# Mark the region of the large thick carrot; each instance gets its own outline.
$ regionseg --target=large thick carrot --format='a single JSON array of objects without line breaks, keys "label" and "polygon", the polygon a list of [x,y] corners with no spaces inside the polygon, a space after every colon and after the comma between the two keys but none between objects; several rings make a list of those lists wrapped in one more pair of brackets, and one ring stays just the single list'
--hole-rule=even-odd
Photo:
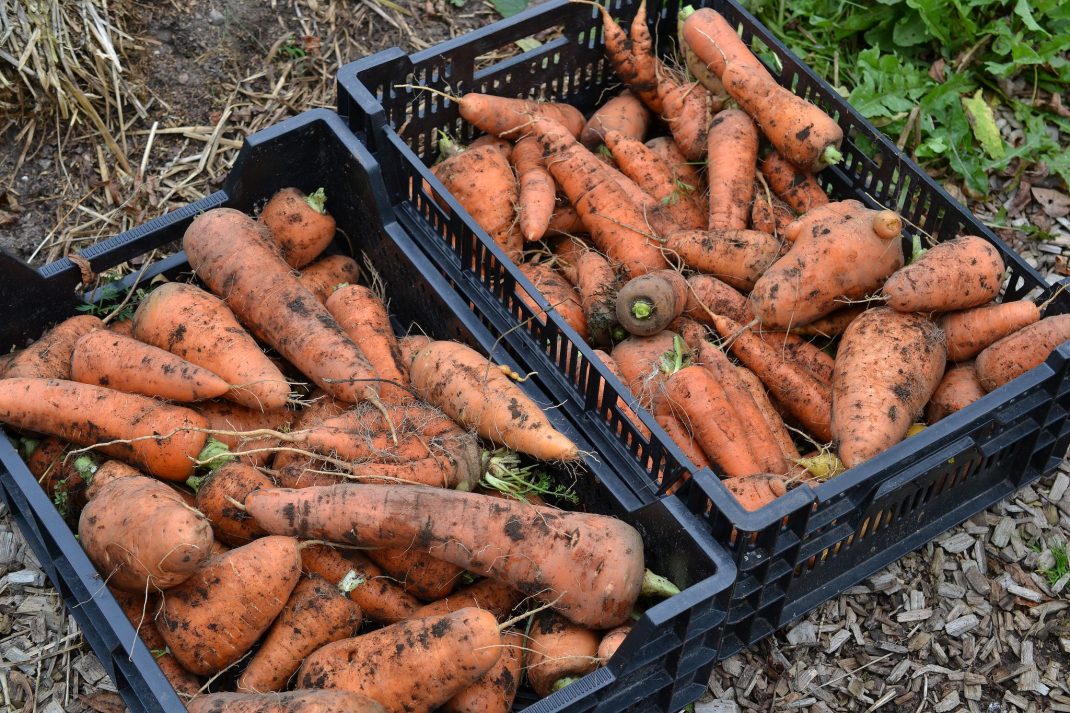
[{"label": "large thick carrot", "polygon": [[386,713],[386,709],[379,703],[365,696],[347,691],[325,690],[297,690],[292,692],[255,694],[225,693],[204,694],[195,698],[187,704],[188,713]]},{"label": "large thick carrot", "polygon": [[[121,461],[113,460],[108,460],[98,466],[91,466],[85,470],[88,477],[88,485],[85,491],[86,500],[91,500],[111,482],[115,480],[137,476],[143,477],[142,473],[135,468]],[[192,507],[193,503],[192,497],[187,497],[185,490],[173,489],[174,493],[180,497],[184,503]]]},{"label": "large thick carrot", "polygon": [[75,344],[83,336],[95,330],[105,329],[103,322],[97,317],[89,315],[79,315],[68,319],[55,326],[27,348],[15,354],[0,371],[0,378],[36,378],[71,379],[70,363]]},{"label": "large thick carrot", "polygon": [[666,211],[682,229],[699,229],[705,227],[706,219],[698,205],[692,198],[692,194],[675,183],[672,167],[667,164],[655,153],[639,140],[628,137],[616,131],[608,131],[605,137],[605,141],[621,171],[638,185],[641,189],[666,207]]},{"label": "large thick carrot", "polygon": [[845,467],[850,468],[873,457],[903,439],[940,382],[946,363],[946,351],[940,329],[924,315],[898,312],[889,308],[877,308],[866,312],[853,322],[842,337],[837,354],[833,385],[832,433],[838,445],[837,452]]},{"label": "large thick carrot", "polygon": [[816,172],[843,159],[839,150],[843,137],[842,129],[831,117],[819,108],[780,85],[766,72],[747,64],[734,62],[727,65],[721,77],[727,92],[757,123],[776,150],[795,165]]},{"label": "large thick carrot", "polygon": [[999,340],[1039,320],[1040,312],[1036,304],[1028,299],[1009,302],[988,304],[983,306],[947,314],[940,319],[939,324],[944,333],[947,345],[948,359],[955,362],[965,361],[974,357],[987,347]]},{"label": "large thick carrot", "polygon": [[258,219],[270,230],[273,239],[278,245],[283,259],[293,268],[300,269],[317,258],[331,242],[335,233],[335,220],[327,213],[325,208],[326,196],[322,188],[307,196],[299,189],[291,187],[280,190],[268,201]]},{"label": "large thick carrot", "polygon": [[512,630],[501,633],[501,657],[494,665],[472,684],[460,692],[440,707],[441,713],[508,713],[512,708],[521,680],[526,638],[522,633]]},{"label": "large thick carrot", "polygon": [[533,137],[527,136],[518,140],[511,154],[511,160],[516,172],[519,185],[518,210],[520,230],[526,242],[541,240],[545,235],[555,206],[556,186],[550,173],[546,168],[538,142]]},{"label": "large thick carrot", "polygon": [[1006,266],[997,248],[985,239],[974,236],[965,236],[956,239],[939,243],[926,251],[919,259],[902,268],[888,278],[883,287],[887,305],[901,312],[944,312],[981,306],[989,302],[998,295]]},{"label": "large thick carrot", "polygon": [[642,141],[646,135],[651,119],[651,113],[635,95],[626,90],[608,101],[597,109],[587,121],[580,136],[580,142],[590,150],[596,149],[604,140],[607,133],[613,131],[636,140]]},{"label": "large thick carrot", "polygon": [[951,366],[947,370],[925,408],[926,423],[931,425],[983,397],[985,392],[980,383],[975,366],[972,362]]},{"label": "large thick carrot", "polygon": [[890,275],[903,265],[902,241],[898,238],[903,222],[894,212],[869,210],[856,200],[846,200],[814,209],[792,224],[795,237],[791,250],[767,269],[754,286],[749,298],[755,313],[766,329],[783,330],[806,324],[843,306],[845,301],[859,299],[876,292]]},{"label": "large thick carrot", "polygon": [[748,227],[753,194],[758,151],[758,130],[753,120],[744,112],[737,109],[727,109],[716,115],[710,125],[707,154],[707,179],[709,187],[709,213],[708,228],[713,229],[744,229]]},{"label": "large thick carrot", "polygon": [[249,511],[266,530],[377,547],[415,547],[472,572],[504,581],[524,593],[546,602],[575,622],[597,628],[617,625],[626,619],[638,595],[643,578],[643,547],[638,531],[618,519],[591,514],[561,511],[483,495],[415,486],[346,485],[328,487],[254,492],[244,502]]},{"label": "large thick carrot", "polygon": [[82,336],[75,345],[71,358],[71,377],[73,381],[104,386],[120,391],[154,397],[172,401],[191,402],[219,397],[227,394],[231,387],[219,376],[167,351],[150,345],[133,338],[119,335],[106,330],[96,330]]},{"label": "large thick carrot", "polygon": [[539,140],[548,167],[560,188],[566,193],[589,230],[593,241],[603,253],[613,261],[622,265],[626,273],[633,277],[667,265],[657,242],[649,237],[646,219],[628,199],[626,194],[599,160],[573,138],[558,124],[541,120],[532,122],[528,129]]},{"label": "large thick carrot", "polygon": [[814,208],[827,204],[829,200],[827,195],[812,173],[793,164],[775,150],[767,154],[761,163],[762,173],[771,191],[799,214],[804,214]]},{"label": "large thick carrot", "polygon": [[234,663],[254,645],[284,607],[301,574],[301,562],[297,541],[287,537],[267,536],[212,559],[197,570],[181,584],[168,590],[159,613],[160,631],[168,646],[185,669],[201,675],[212,675]]},{"label": "large thick carrot", "polygon": [[526,133],[532,120],[543,119],[553,121],[561,125],[575,138],[579,137],[586,122],[581,112],[573,106],[563,103],[541,102],[482,94],[471,92],[461,97],[459,103],[461,117],[485,133],[505,138],[515,139]]},{"label": "large thick carrot", "polygon": [[776,332],[756,331],[756,335],[767,344],[775,348],[779,357],[802,368],[819,380],[827,384],[831,384],[835,360],[821,349],[801,336],[785,332]]},{"label": "large thick carrot", "polygon": [[757,71],[769,76],[763,65],[744,43],[735,30],[720,13],[710,8],[701,8],[696,10],[689,5],[680,10],[680,16],[684,19],[683,39],[703,63],[716,77],[721,78],[728,64],[746,65]]},{"label": "large thick carrot", "polygon": [[467,346],[452,342],[438,341],[432,343],[414,355],[409,370],[412,385],[420,394],[466,428],[474,428],[482,437],[543,460],[575,460],[580,457],[576,445],[554,428],[540,408],[507,376],[484,357]]},{"label": "large thick carrot", "polygon": [[748,430],[754,425],[744,422],[723,388],[710,372],[700,366],[688,366],[671,375],[666,382],[666,398],[671,400],[673,406],[686,414],[687,423],[705,454],[720,467],[721,472],[730,477],[738,477],[763,472],[748,437]]},{"label": "large thick carrot", "polygon": [[477,680],[496,663],[501,655],[501,639],[495,618],[488,612],[472,607],[445,615],[408,620],[356,637],[328,644],[307,657],[298,674],[297,685],[302,688],[334,688],[360,693],[380,702],[392,713],[429,713]]},{"label": "large thick carrot", "polygon": [[527,679],[537,694],[544,697],[574,680],[591,672],[598,666],[597,652],[600,638],[594,631],[577,625],[552,612],[545,612],[539,616],[530,631],[527,644],[529,651],[525,668]]},{"label": "large thick carrot", "polygon": [[629,281],[618,292],[615,309],[618,322],[631,334],[639,336],[651,336],[663,330],[685,310],[688,297],[688,285],[684,277],[676,270],[666,269],[652,272]]},{"label": "large thick carrot", "polygon": [[979,353],[975,362],[976,369],[981,385],[988,392],[1005,384],[1044,362],[1059,345],[1070,339],[1070,315],[1058,315],[1044,318],[1001,339]]},{"label": "large thick carrot", "polygon": [[[585,341],[588,337],[588,332],[585,315],[580,301],[581,297],[575,287],[545,263],[524,263],[519,266],[522,272],[550,305]],[[533,299],[523,292],[518,292],[519,297],[532,309],[539,321],[545,323],[546,319]]]},{"label": "large thick carrot", "polygon": [[360,348],[383,382],[380,386],[380,394],[385,401],[400,402],[411,395],[405,388],[408,382],[397,341],[385,306],[380,298],[369,288],[359,285],[346,285],[336,290],[326,301],[325,306],[341,327]]},{"label": "large thick carrot", "polygon": [[519,185],[507,158],[494,147],[485,146],[476,148],[470,148],[434,166],[432,170],[435,175],[476,222],[512,259],[517,260],[523,248],[523,238],[516,221],[516,206],[519,200]]},{"label": "large thick carrot", "polygon": [[212,525],[216,538],[231,546],[239,546],[265,534],[242,508],[234,504],[243,502],[246,495],[256,489],[276,487],[272,480],[255,468],[241,463],[233,462],[224,465],[203,478],[193,477],[188,482],[196,492],[195,507],[208,518]]},{"label": "large thick carrot", "polygon": [[234,387],[225,397],[248,408],[262,410],[283,409],[289,397],[290,387],[283,375],[242,327],[230,309],[216,297],[192,285],[172,282],[159,286],[141,302],[134,316],[134,338],[170,352],[217,375]]},{"label": "large thick carrot", "polygon": [[182,668],[173,655],[167,648],[156,626],[154,615],[158,607],[158,599],[155,593],[147,596],[145,592],[127,592],[111,587],[111,592],[142,640],[145,645],[153,655],[157,664],[177,693],[185,697],[195,697],[199,692],[202,685],[196,676]]},{"label": "large thick carrot", "polygon": [[361,270],[354,259],[346,255],[337,254],[325,257],[310,265],[300,273],[299,281],[323,304],[337,287],[343,284],[357,284],[361,277]]},{"label": "large thick carrot", "polygon": [[722,338],[731,339],[729,347],[742,363],[757,375],[776,399],[815,437],[824,442],[830,441],[832,434],[830,427],[832,404],[832,390],[805,371],[791,363],[777,357],[776,350],[754,335],[752,331],[725,317],[719,316],[712,320],[715,328]]},{"label": "large thick carrot", "polygon": [[748,323],[754,316],[747,297],[731,286],[711,275],[697,274],[688,279],[689,296],[684,316],[712,326],[713,315],[722,315],[741,323]]},{"label": "large thick carrot", "polygon": [[213,538],[211,525],[205,517],[185,504],[181,497],[166,484],[151,478],[130,475],[116,479],[99,489],[83,510],[79,520],[78,532],[81,545],[109,585],[121,590],[144,593],[148,589],[167,589],[183,583],[208,558]]},{"label": "large thick carrot", "polygon": [[202,214],[190,224],[183,238],[183,247],[199,278],[217,294],[253,332],[328,393],[350,402],[376,398],[378,376],[359,348],[345,333],[330,314],[300,282],[257,229],[254,221],[239,211],[219,207]]},{"label": "large thick carrot", "polygon": [[392,623],[412,617],[421,605],[414,597],[408,594],[371,561],[358,552],[351,552],[344,556],[327,544],[307,544],[301,548],[302,565],[305,571],[317,574],[335,586],[340,585],[344,580],[359,581],[358,585],[349,589],[348,595],[370,619],[381,622]]},{"label": "large thick carrot", "polygon": [[757,230],[712,228],[707,231],[681,231],[667,236],[665,246],[667,250],[679,256],[688,267],[713,276],[739,290],[749,291],[767,269],[777,261],[781,251],[782,242],[772,235]]},{"label": "large thick carrot", "polygon": [[110,445],[98,447],[101,452],[140,466],[150,473],[169,480],[183,481],[192,474],[196,460],[207,440],[205,419],[190,409],[161,402],[139,395],[127,394],[102,387],[62,380],[26,378],[0,379],[0,422],[35,432],[53,435],[80,446]]},{"label": "large thick carrot", "polygon": [[266,634],[260,647],[251,659],[236,684],[237,691],[255,693],[282,690],[307,656],[324,645],[355,635],[363,619],[360,607],[336,587],[317,575],[301,578],[293,590],[286,604]]}]

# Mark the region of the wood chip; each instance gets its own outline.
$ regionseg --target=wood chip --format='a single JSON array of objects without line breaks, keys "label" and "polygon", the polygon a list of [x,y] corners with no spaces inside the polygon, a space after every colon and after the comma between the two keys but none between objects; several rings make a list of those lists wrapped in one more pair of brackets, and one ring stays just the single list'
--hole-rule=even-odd
[{"label": "wood chip", "polygon": [[906,623],[926,620],[932,617],[933,613],[933,610],[929,608],[923,608],[910,611],[902,612],[896,616],[896,621],[900,623]]},{"label": "wood chip", "polygon": [[949,636],[957,638],[976,627],[981,622],[975,614],[968,614],[948,622],[945,627],[945,630]]},{"label": "wood chip", "polygon": [[712,701],[696,703],[695,708],[695,713],[739,713],[739,706],[735,701],[727,700],[716,700]]},{"label": "wood chip", "polygon": [[960,705],[960,699],[958,691],[953,690],[937,703],[934,705],[933,710],[937,713],[949,713]]},{"label": "wood chip", "polygon": [[810,646],[819,644],[817,629],[813,622],[805,621],[789,630],[786,637],[789,643],[793,645],[804,646]]},{"label": "wood chip", "polygon": [[941,541],[940,546],[947,552],[951,554],[958,554],[964,552],[974,545],[975,538],[964,532],[959,532]]}]

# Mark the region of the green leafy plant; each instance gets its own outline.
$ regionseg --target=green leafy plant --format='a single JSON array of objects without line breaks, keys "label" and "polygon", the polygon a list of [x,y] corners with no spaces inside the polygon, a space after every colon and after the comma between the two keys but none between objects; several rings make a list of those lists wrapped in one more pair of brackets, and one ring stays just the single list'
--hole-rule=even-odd
[{"label": "green leafy plant", "polygon": [[112,318],[119,321],[131,318],[142,300],[149,292],[143,288],[136,288],[133,295],[123,304],[127,296],[127,289],[120,284],[121,277],[116,276],[101,276],[105,282],[99,290],[97,302],[84,304],[75,307],[77,311],[100,317],[108,316],[123,303],[122,309]]},{"label": "green leafy plant", "polygon": [[518,454],[508,449],[502,449],[484,452],[484,472],[480,484],[487,488],[493,489],[523,502],[527,502],[527,497],[532,494],[553,496],[574,504],[578,503],[578,497],[571,488],[555,483],[546,471],[537,464],[521,466]]},{"label": "green leafy plant", "polygon": [[[908,150],[929,170],[956,175],[970,193],[987,194],[991,172],[1008,171],[1016,175],[1039,163],[1070,183],[1070,156],[1063,147],[1070,143],[1070,124],[1065,109],[1051,100],[1070,86],[1070,5],[1059,0],[882,0],[872,4],[838,0],[750,0],[748,7],[790,48],[842,93],[862,114]],[[994,109],[1003,106],[1022,124],[1022,138],[1011,145],[1000,134]]]},{"label": "green leafy plant", "polygon": [[1052,545],[1050,549],[1056,563],[1051,567],[1040,571],[1040,573],[1046,577],[1052,586],[1070,571],[1070,558],[1066,543]]},{"label": "green leafy plant", "polygon": [[278,55],[288,60],[294,60],[303,58],[307,56],[306,50],[296,44],[296,39],[292,34],[279,48]]}]

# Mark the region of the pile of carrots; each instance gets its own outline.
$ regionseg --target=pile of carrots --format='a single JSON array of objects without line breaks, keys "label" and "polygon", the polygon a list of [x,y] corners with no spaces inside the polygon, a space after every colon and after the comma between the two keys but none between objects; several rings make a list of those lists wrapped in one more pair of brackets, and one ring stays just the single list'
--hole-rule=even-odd
[{"label": "pile of carrots", "polygon": [[[443,135],[433,173],[508,256],[554,309],[625,384],[633,397],[624,409],[646,408],[696,467],[713,466],[745,509],[758,510],[800,482],[817,483],[869,459],[1039,364],[1070,335],[1070,315],[1040,319],[1041,307],[1030,301],[997,303],[1006,267],[996,246],[977,236],[962,236],[926,249],[903,238],[903,219],[892,210],[871,208],[856,200],[830,200],[817,174],[841,160],[842,129],[822,109],[781,86],[719,12],[685,7],[679,15],[677,62],[664,62],[655,52],[643,3],[628,29],[621,27],[603,7],[601,11],[607,56],[624,88],[588,116],[568,104],[504,98],[472,93],[456,98],[461,116],[484,134],[464,148]],[[521,293],[539,319],[545,319],[531,295]]]},{"label": "pile of carrots", "polygon": [[460,343],[395,334],[384,301],[360,282],[362,271],[350,256],[320,256],[336,234],[322,196],[285,188],[255,217],[222,207],[194,218],[182,242],[199,285],[165,281],[143,297],[131,319],[82,315],[64,321],[0,364],[0,421],[19,445],[30,470],[76,528],[82,545],[190,712],[509,711],[522,680],[543,697],[605,664],[622,641],[642,604],[678,592],[674,585],[646,569],[640,532],[617,518],[557,508],[567,494],[527,476],[540,461],[575,462],[581,454],[516,383],[522,377]]}]

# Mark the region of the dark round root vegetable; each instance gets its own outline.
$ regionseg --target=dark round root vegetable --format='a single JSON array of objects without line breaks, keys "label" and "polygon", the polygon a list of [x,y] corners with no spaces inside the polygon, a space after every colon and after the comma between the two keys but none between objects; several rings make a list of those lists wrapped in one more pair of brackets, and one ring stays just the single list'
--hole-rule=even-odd
[{"label": "dark round root vegetable", "polygon": [[917,313],[901,313],[886,307],[869,310],[852,322],[843,336],[837,354],[833,382],[832,432],[843,465],[850,468],[875,456],[902,440],[920,415],[942,378],[946,363],[946,352],[942,331],[929,319]]},{"label": "dark round root vegetable", "polygon": [[617,293],[616,308],[617,321],[631,334],[639,336],[650,336],[662,331],[683,312],[687,304],[688,294],[688,286],[682,275],[676,271],[667,269],[653,272],[628,281]]},{"label": "dark round root vegetable", "polygon": [[187,506],[182,497],[165,483],[142,476],[129,476],[116,479],[101,488],[84,508],[80,517],[78,531],[80,542],[91,560],[111,586],[125,591],[143,592],[148,588],[169,589],[187,580],[209,556],[213,540],[212,526],[203,515]]}]

